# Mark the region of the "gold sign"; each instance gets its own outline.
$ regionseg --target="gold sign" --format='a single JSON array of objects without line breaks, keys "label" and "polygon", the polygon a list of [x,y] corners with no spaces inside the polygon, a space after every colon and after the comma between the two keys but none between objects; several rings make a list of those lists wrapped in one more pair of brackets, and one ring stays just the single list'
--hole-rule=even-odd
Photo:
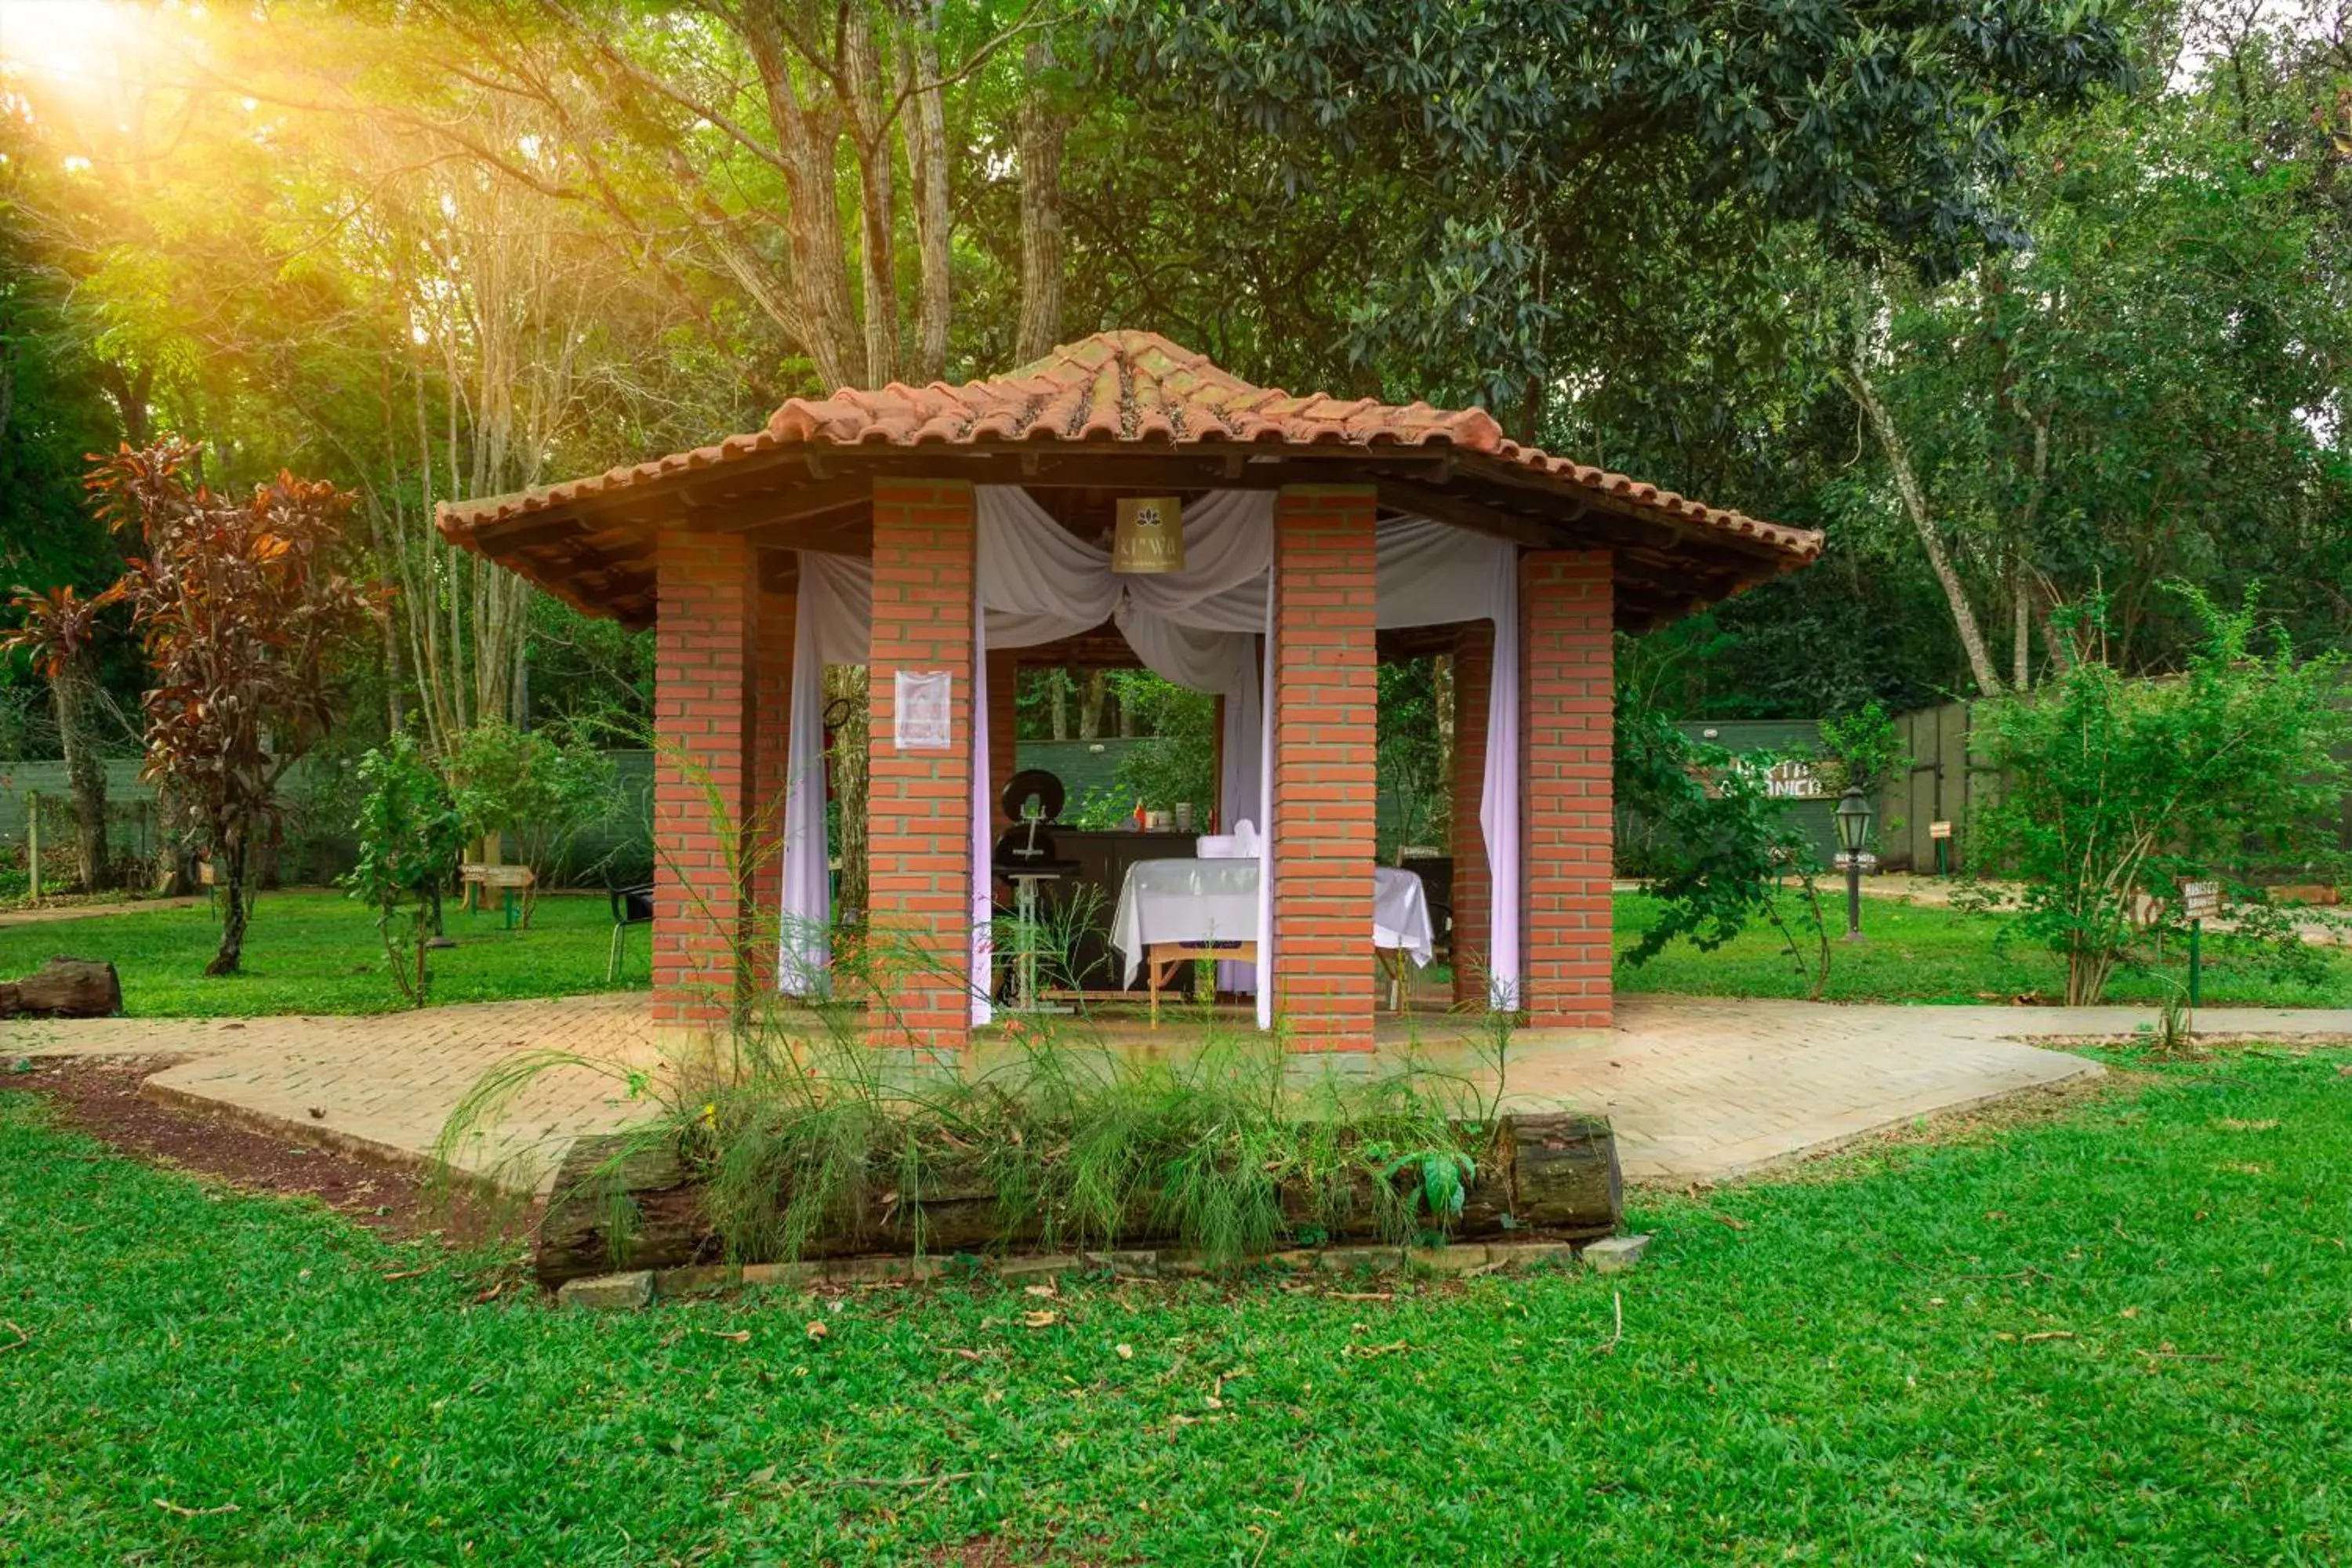
[{"label": "gold sign", "polygon": [[1141,574],[1182,571],[1184,556],[1180,500],[1173,497],[1122,499],[1118,503],[1111,566],[1113,573]]}]

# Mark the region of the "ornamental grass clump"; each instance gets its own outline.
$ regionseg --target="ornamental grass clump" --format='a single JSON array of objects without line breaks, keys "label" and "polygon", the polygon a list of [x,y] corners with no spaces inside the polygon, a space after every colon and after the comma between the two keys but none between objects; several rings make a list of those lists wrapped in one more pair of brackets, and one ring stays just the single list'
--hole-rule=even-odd
[{"label": "ornamental grass clump", "polygon": [[[1205,999],[1186,1004],[1188,1047],[1175,1060],[1116,1050],[1087,1013],[1010,1015],[971,1069],[913,1066],[873,1044],[896,1033],[898,997],[965,979],[963,942],[931,932],[835,930],[819,944],[771,921],[748,944],[766,953],[831,949],[827,996],[738,995],[731,954],[709,985],[730,1026],[645,1059],[605,1059],[566,1050],[519,1054],[477,1082],[444,1127],[437,1150],[444,1173],[478,1164],[506,1111],[544,1074],[569,1068],[604,1075],[645,1112],[555,1203],[593,1195],[614,1208],[606,1232],[617,1253],[633,1230],[625,1179],[649,1161],[681,1167],[721,1254],[731,1262],[772,1262],[877,1247],[920,1253],[1111,1248],[1140,1239],[1181,1244],[1216,1266],[1344,1231],[1400,1242],[1444,1237],[1477,1170],[1496,1158],[1507,1018],[1485,1041],[1494,1089],[1407,1058],[1370,1079],[1288,1084],[1284,1034],[1232,1027]],[[723,801],[690,757],[669,759],[700,790],[716,841],[728,847],[730,908],[748,908],[776,835],[736,830]],[[1003,920],[993,933],[998,952],[1035,952],[1044,984],[1071,984],[1086,921],[1064,912],[1019,929]],[[507,1190],[530,1191],[546,1150],[508,1148],[491,1173]],[[704,882],[680,878],[699,919],[720,918]]]}]

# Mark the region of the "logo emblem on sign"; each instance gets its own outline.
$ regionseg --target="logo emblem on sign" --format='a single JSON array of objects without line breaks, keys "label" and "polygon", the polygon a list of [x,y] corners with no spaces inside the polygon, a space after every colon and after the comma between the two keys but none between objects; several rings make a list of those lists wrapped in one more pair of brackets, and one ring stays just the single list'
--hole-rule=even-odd
[{"label": "logo emblem on sign", "polygon": [[1181,501],[1176,497],[1121,499],[1118,503],[1111,566],[1113,573],[1137,574],[1161,574],[1183,570],[1184,559]]}]

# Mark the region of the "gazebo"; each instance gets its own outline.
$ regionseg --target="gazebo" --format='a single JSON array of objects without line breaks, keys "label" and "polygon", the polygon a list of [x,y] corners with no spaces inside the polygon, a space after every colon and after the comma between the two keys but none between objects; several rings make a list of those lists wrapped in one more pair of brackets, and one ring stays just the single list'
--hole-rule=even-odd
[{"label": "gazebo", "polygon": [[[1821,537],[1712,507],[1507,440],[1490,415],[1259,389],[1156,334],[1118,331],[1085,339],[1003,378],[858,392],[786,403],[760,431],[600,475],[439,510],[441,532],[589,613],[657,630],[654,1014],[656,1028],[696,1033],[724,1027],[752,986],[822,994],[828,959],[822,666],[865,663],[869,674],[868,930],[929,956],[870,1004],[873,1045],[929,1065],[955,1065],[991,1015],[991,847],[1012,756],[1018,669],[1115,639],[1149,668],[1220,696],[1219,815],[1258,827],[1258,1016],[1303,1053],[1373,1048],[1376,656],[1382,636],[1455,655],[1454,939],[1458,1001],[1513,1009],[1537,1028],[1597,1028],[1611,1024],[1612,631],[1652,627],[1811,561]],[[1180,570],[1121,573],[1108,542],[1121,500],[1171,500],[1183,540]]]}]

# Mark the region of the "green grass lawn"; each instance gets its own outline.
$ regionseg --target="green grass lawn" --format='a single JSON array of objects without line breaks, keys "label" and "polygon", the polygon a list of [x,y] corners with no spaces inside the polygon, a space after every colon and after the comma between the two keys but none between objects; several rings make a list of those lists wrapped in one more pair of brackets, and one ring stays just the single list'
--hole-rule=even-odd
[{"label": "green grass lawn", "polygon": [[1657,1234],[1650,1264],[1619,1279],[1548,1273],[1402,1288],[1394,1302],[1286,1292],[1272,1277],[1244,1286],[1074,1283],[1048,1302],[990,1282],[814,1299],[751,1294],[607,1318],[475,1299],[478,1285],[433,1254],[386,1244],[315,1206],[238,1195],[117,1159],[49,1126],[31,1096],[0,1097],[0,1559],[19,1563],[2331,1563],[2352,1557],[2352,1053],[2230,1055],[1990,1141],[1850,1159],[1843,1175],[1638,1205],[1635,1222]]},{"label": "green grass lawn", "polygon": [[[1864,942],[1843,942],[1844,904],[1842,885],[1827,912],[1833,923],[1832,963],[1823,999],[1846,1002],[1968,1003],[2007,1000],[2030,992],[2053,1003],[2064,997],[2063,967],[2053,954],[2021,939],[2003,944],[2000,915],[1961,913],[1948,907],[1865,897],[1863,907]],[[1712,953],[1678,942],[1642,967],[1618,964],[1617,987],[1627,993],[1802,998],[1808,991],[1772,930],[1759,925]],[[2200,994],[2206,1005],[2352,1006],[2352,953],[2339,949],[2323,954],[2326,978],[2316,984],[2285,978],[2231,955],[2224,938],[2208,938]],[[2158,973],[2119,973],[2109,982],[2107,1002],[2158,1004],[2186,983],[2186,954],[2179,953]],[[1654,922],[1659,906],[1644,894],[1616,896],[1616,947],[1622,954]]]},{"label": "green grass lawn", "polygon": [[[215,981],[201,973],[217,943],[217,927],[206,909],[164,909],[0,929],[0,977],[28,973],[55,952],[112,960],[119,966],[131,1015],[213,1016],[307,1012],[341,1014],[394,1011],[397,1004],[369,910],[333,892],[291,891],[263,895],[247,940],[245,974]],[[2053,957],[2021,942],[2002,948],[1997,916],[1960,914],[1947,908],[1870,899],[1864,905],[1865,943],[1835,943],[1828,1000],[1864,1002],[1972,1002],[2037,992],[2044,998],[2063,996],[2063,973]],[[433,955],[434,1002],[453,1004],[604,991],[609,910],[603,896],[542,898],[531,931],[507,932],[498,911],[447,914],[448,929],[460,946]],[[1618,985],[1626,992],[1802,998],[1805,988],[1769,930],[1756,929],[1711,954],[1680,944],[1643,968],[1619,967]],[[2225,952],[2209,955],[2203,991],[2208,1005],[2352,1006],[2352,953],[2328,955],[2329,978],[2319,985],[2284,979],[2230,960]],[[1616,897],[1617,944],[1622,953],[1655,916],[1655,902],[1637,892]],[[2158,976],[2120,974],[2109,988],[2114,1002],[2160,1002],[2168,987]],[[624,980],[643,985],[647,970],[647,932],[632,931]]]},{"label": "green grass lawn", "polygon": [[[205,907],[167,909],[0,928],[0,977],[27,973],[55,953],[113,961],[119,968],[127,1014],[142,1016],[227,1016],[299,1013],[350,1014],[392,1011],[400,1007],[371,910],[338,892],[297,890],[262,894],[247,933],[241,975],[215,979],[202,973],[216,948],[220,928]],[[431,954],[433,1002],[455,1003],[562,995],[609,989],[605,978],[611,925],[608,900],[601,895],[541,897],[530,931],[508,931],[497,906],[475,914],[449,907],[444,923],[458,946]],[[641,927],[631,930],[624,979],[643,985],[647,973],[648,931]]]}]

